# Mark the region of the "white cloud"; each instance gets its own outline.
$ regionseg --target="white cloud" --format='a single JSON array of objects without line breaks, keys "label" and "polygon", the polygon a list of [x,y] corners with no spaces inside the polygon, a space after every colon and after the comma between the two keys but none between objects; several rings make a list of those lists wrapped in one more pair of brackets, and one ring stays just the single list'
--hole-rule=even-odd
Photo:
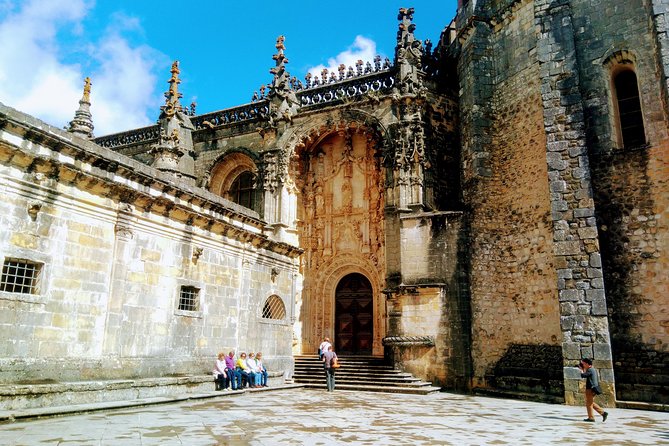
[{"label": "white cloud", "polygon": [[338,73],[338,69],[339,65],[343,64],[347,67],[354,67],[359,59],[366,63],[368,61],[373,64],[373,58],[377,55],[376,48],[376,43],[372,40],[358,34],[350,47],[333,58],[328,59],[327,65],[322,64],[308,69],[307,71],[313,75],[321,77],[321,72],[325,67],[331,72]]},{"label": "white cloud", "polygon": [[[19,7],[4,1],[2,12],[6,13],[0,22],[0,81],[0,101],[62,128],[73,118],[82,94],[83,80],[88,75],[92,80],[91,107],[96,136],[151,124],[148,113],[157,111],[160,99],[154,95],[156,65],[166,58],[156,50],[144,45],[133,45],[123,33],[142,31],[137,19],[116,15],[98,41],[87,40],[84,20],[92,7],[92,2],[87,0],[32,0],[19,3]],[[78,63],[66,59],[73,48],[62,48],[60,39],[63,35],[77,37],[70,40],[81,46]]]}]

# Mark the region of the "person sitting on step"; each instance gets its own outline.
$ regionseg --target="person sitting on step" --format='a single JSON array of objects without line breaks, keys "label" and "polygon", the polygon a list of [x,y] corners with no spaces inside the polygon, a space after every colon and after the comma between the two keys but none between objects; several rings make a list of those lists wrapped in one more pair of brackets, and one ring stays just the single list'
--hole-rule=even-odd
[{"label": "person sitting on step", "polygon": [[242,386],[242,379],[241,374],[237,371],[234,358],[235,352],[230,350],[229,355],[225,357],[225,361],[227,370],[228,380],[230,382],[232,390],[239,390]]},{"label": "person sitting on step", "polygon": [[225,359],[225,354],[219,351],[218,355],[213,372],[215,383],[215,391],[224,390],[228,390],[227,383],[227,371]]},{"label": "person sitting on step", "polygon": [[254,374],[249,368],[246,362],[247,356],[245,352],[241,352],[239,358],[236,363],[236,368],[237,372],[241,375],[241,379],[242,387],[244,387],[244,382],[246,382],[249,387],[254,387]]},{"label": "person sitting on step", "polygon": [[257,388],[261,387],[260,382],[261,378],[261,374],[260,372],[253,352],[250,352],[246,361],[246,363],[250,370],[250,374],[253,374],[251,387]]},{"label": "person sitting on step", "polygon": [[268,373],[266,368],[262,360],[262,352],[257,352],[256,355],[256,363],[260,372],[261,376],[260,385],[262,387],[268,387]]}]

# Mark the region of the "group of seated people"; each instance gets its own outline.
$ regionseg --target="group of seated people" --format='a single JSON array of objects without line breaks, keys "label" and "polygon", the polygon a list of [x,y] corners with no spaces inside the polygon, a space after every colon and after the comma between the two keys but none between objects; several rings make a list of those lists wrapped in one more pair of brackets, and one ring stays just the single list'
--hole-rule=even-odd
[{"label": "group of seated people", "polygon": [[235,351],[230,351],[227,356],[222,352],[218,354],[213,373],[216,385],[216,390],[238,390],[246,387],[253,388],[268,387],[267,381],[268,373],[262,361],[262,352],[255,354],[250,352],[247,357],[246,353],[242,352],[237,360],[234,359]]}]

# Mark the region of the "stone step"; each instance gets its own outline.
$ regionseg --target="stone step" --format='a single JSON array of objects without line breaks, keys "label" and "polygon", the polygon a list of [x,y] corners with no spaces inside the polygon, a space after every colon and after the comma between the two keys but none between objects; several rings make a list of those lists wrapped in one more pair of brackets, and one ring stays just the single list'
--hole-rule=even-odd
[{"label": "stone step", "polygon": [[[365,391],[386,392],[416,394],[427,394],[442,390],[408,373],[400,371],[385,363],[383,357],[373,356],[339,356],[340,367],[336,372],[336,389],[342,390]],[[325,389],[326,385],[322,361],[315,355],[295,356],[295,370],[293,376],[295,382],[311,388]]]},{"label": "stone step", "polygon": [[[431,383],[423,381],[418,381],[402,383],[384,383],[376,381],[363,381],[355,379],[341,379],[340,377],[336,376],[337,385],[341,384],[354,385],[377,387],[387,387],[410,388],[426,387],[431,386]],[[325,383],[325,376],[296,380],[296,382],[301,384],[312,385],[314,384],[319,385]]]},{"label": "stone step", "polygon": [[[441,391],[441,388],[432,386],[426,382],[427,386],[415,387],[378,386],[372,385],[353,384],[341,383],[337,381],[335,385],[336,390],[362,391],[371,392],[395,393],[412,394],[425,395]],[[325,383],[320,384],[305,384],[306,388],[326,389],[327,387]]]},{"label": "stone step", "polygon": [[[410,382],[418,382],[421,380],[412,376],[379,376],[372,374],[344,373],[337,371],[336,375],[338,379],[345,379],[368,380],[391,383],[397,382],[401,383]],[[309,373],[302,371],[297,372],[292,376],[296,379],[308,379],[311,377],[321,378],[324,374],[323,368],[315,373]]]}]

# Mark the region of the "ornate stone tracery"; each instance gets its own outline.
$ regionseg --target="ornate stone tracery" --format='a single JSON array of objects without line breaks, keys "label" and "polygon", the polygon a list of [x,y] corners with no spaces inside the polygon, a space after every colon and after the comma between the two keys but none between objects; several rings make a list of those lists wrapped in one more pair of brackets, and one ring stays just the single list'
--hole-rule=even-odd
[{"label": "ornate stone tracery", "polygon": [[[347,120],[356,112],[348,112],[315,126],[291,140],[294,145],[289,170],[298,192],[298,230],[300,245],[305,251],[303,258],[304,287],[302,313],[306,324],[302,349],[306,352],[317,347],[314,343],[325,333],[334,334],[334,295],[337,284],[346,274],[358,272],[366,276],[373,285],[375,296],[374,348],[377,355],[382,352],[381,338],[383,323],[379,297],[385,271],[383,241],[384,175],[378,155],[379,148],[384,146],[383,139],[385,132],[378,124],[369,126],[356,120]],[[366,119],[367,123],[371,124],[374,120]]]}]

